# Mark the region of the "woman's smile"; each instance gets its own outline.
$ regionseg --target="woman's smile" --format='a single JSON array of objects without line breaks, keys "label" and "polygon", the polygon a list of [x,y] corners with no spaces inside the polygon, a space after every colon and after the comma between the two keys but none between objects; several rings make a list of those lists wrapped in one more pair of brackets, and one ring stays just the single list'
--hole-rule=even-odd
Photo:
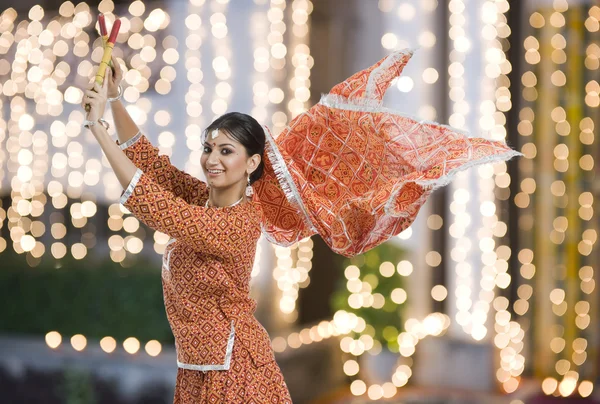
[{"label": "woman's smile", "polygon": [[207,170],[207,174],[212,177],[215,177],[219,175],[224,173],[224,170]]}]

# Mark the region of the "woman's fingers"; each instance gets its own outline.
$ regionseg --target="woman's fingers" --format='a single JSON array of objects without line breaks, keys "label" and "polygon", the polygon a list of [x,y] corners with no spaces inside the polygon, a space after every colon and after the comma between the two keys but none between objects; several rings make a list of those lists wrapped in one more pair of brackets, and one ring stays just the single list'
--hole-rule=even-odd
[{"label": "woman's fingers", "polygon": [[121,72],[120,67],[120,65],[114,55],[111,55],[112,67],[113,65],[114,73],[115,73],[113,77],[118,78]]},{"label": "woman's fingers", "polygon": [[115,68],[114,73],[115,80],[119,80],[118,81],[122,80],[123,76],[123,71],[120,64],[117,60],[115,56],[113,55],[114,60],[113,64]]},{"label": "woman's fingers", "polygon": [[[102,83],[98,83],[94,81],[93,86],[91,89],[85,91],[83,96],[81,105],[85,109],[89,107],[88,111],[99,109],[103,104],[106,101],[109,83],[112,82],[114,74],[111,68],[106,67],[105,74]],[[114,66],[118,66],[118,62],[117,64],[116,59],[113,55],[111,58]]]},{"label": "woman's fingers", "polygon": [[109,68],[107,69],[106,70],[105,75],[102,87],[102,94],[106,95],[108,91],[108,83],[112,81],[112,72],[110,68]]},{"label": "woman's fingers", "polygon": [[89,111],[90,112],[95,111],[93,112],[97,112],[100,107],[100,105],[99,100],[95,99],[94,100],[90,100],[87,104],[90,106]]}]

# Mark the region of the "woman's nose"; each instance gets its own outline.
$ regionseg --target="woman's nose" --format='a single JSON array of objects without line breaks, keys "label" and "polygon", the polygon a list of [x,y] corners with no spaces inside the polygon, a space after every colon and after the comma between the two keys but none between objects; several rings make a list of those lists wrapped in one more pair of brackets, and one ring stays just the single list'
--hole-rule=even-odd
[{"label": "woman's nose", "polygon": [[208,158],[207,161],[210,164],[215,164],[219,162],[218,157],[218,156],[213,153],[210,153]]}]

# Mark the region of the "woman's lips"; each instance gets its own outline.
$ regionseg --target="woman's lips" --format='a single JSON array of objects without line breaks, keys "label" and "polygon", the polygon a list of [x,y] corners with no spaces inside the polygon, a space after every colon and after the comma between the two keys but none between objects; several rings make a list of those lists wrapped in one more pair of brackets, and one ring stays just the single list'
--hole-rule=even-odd
[{"label": "woman's lips", "polygon": [[224,171],[221,171],[217,173],[213,173],[207,170],[207,175],[215,177],[213,176],[217,176],[220,175],[224,173]]}]

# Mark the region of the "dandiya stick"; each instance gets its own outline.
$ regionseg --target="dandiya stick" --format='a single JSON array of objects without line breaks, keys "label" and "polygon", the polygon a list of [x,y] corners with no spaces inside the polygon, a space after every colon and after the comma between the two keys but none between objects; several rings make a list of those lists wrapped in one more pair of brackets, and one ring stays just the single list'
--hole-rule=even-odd
[{"label": "dandiya stick", "polygon": [[[102,41],[103,48],[106,47],[109,37],[108,32],[106,26],[105,17],[103,13],[100,13],[98,17],[98,22],[100,30]],[[112,59],[109,63],[109,65],[112,69]]]},{"label": "dandiya stick", "polygon": [[105,47],[107,42],[108,42],[109,37],[108,32],[106,27],[105,18],[104,16],[101,12],[98,17],[98,21],[101,35],[103,44],[103,47]]},{"label": "dandiya stick", "polygon": [[[121,23],[120,19],[117,19],[112,27],[110,36],[108,36],[105,44],[104,45],[104,51],[103,56],[101,61],[94,81],[102,86],[104,79],[106,71],[106,67],[110,65],[109,64],[111,60],[112,52],[118,34],[120,29]],[[99,18],[99,22],[101,33],[104,43],[104,34],[106,31],[106,27],[103,14]],[[85,111],[89,112],[90,108],[89,103],[85,107]]]},{"label": "dandiya stick", "polygon": [[98,70],[96,77],[95,83],[102,84],[105,76],[106,68],[111,60],[112,52],[118,34],[120,29],[121,23],[120,19],[117,19],[113,25],[111,31],[111,33],[105,45],[104,50],[103,56],[100,64]]}]

